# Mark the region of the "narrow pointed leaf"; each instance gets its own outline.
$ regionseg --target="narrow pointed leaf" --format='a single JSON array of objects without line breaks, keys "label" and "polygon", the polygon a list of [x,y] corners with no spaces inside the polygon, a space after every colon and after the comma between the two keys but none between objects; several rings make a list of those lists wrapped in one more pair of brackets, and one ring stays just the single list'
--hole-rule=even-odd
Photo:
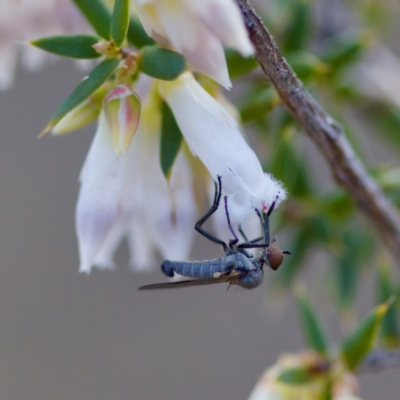
[{"label": "narrow pointed leaf", "polygon": [[143,49],[139,62],[139,69],[146,74],[155,78],[168,81],[176,79],[185,69],[185,59],[181,54],[167,49],[156,46],[148,46]]},{"label": "narrow pointed leaf", "polygon": [[86,99],[100,87],[118,66],[119,60],[120,59],[115,58],[111,59],[107,59],[100,63],[90,74],[87,78],[82,81],[64,101],[53,115],[50,121],[40,136],[44,135],[47,132],[70,111]]},{"label": "narrow pointed leaf", "polygon": [[294,385],[299,385],[309,383],[313,378],[313,374],[310,373],[309,368],[303,367],[295,367],[291,368],[286,368],[277,378],[278,381],[289,384]]},{"label": "narrow pointed leaf", "polygon": [[301,323],[303,331],[303,335],[306,343],[310,348],[315,350],[322,355],[326,355],[328,348],[324,333],[322,329],[321,322],[316,313],[304,295],[298,295],[297,298],[298,305]]},{"label": "narrow pointed leaf", "polygon": [[98,35],[104,38],[109,39],[110,26],[111,18],[111,13],[102,0],[73,0],[74,2],[88,21],[92,26]]},{"label": "narrow pointed leaf", "polygon": [[162,123],[161,134],[160,157],[160,161],[162,170],[164,174],[167,179],[169,178],[172,167],[180,148],[182,141],[182,134],[178,126],[174,116],[172,112],[167,103],[163,102],[162,107]]},{"label": "narrow pointed leaf", "polygon": [[[400,335],[397,318],[395,304],[392,308],[391,306],[382,320],[381,331],[380,333],[384,344],[389,347],[397,347],[400,343]],[[392,283],[390,275],[389,270],[385,264],[378,269],[378,278],[377,283],[378,285],[377,292],[378,301],[382,302],[386,299],[395,294],[396,289]]]},{"label": "narrow pointed leaf", "polygon": [[102,106],[102,102],[103,98],[106,93],[106,88],[101,87],[85,100],[72,110],[63,117],[53,128],[51,132],[54,135],[62,135],[73,131],[83,127],[88,124],[94,120],[99,116]]},{"label": "narrow pointed leaf", "polygon": [[349,369],[353,370],[357,368],[365,356],[371,351],[383,318],[386,313],[393,302],[395,298],[391,298],[386,302],[374,308],[372,312],[361,322],[357,329],[346,338],[342,344],[341,349],[341,354],[344,361]]},{"label": "narrow pointed leaf", "polygon": [[283,45],[287,53],[288,52],[298,50],[307,47],[307,42],[312,32],[312,2],[308,0],[298,1],[292,2],[291,19],[287,25],[286,31],[284,34],[284,41]]},{"label": "narrow pointed leaf", "polygon": [[150,46],[155,44],[154,40],[148,36],[142,25],[139,20],[135,18],[131,18],[130,21],[127,34],[127,38],[130,43],[137,48],[141,48],[145,46]]},{"label": "narrow pointed leaf", "polygon": [[249,72],[258,67],[258,63],[254,57],[245,58],[238,52],[232,49],[226,49],[225,54],[228,66],[228,70],[230,78],[233,79],[241,76]]},{"label": "narrow pointed leaf", "polygon": [[66,36],[60,35],[62,36],[55,36],[43,38],[30,42],[34,46],[46,51],[52,53],[62,56],[81,59],[89,59],[96,58],[101,56],[92,46],[98,42],[98,38],[90,35],[74,35]]},{"label": "narrow pointed leaf", "polygon": [[125,39],[128,29],[130,18],[129,10],[130,0],[115,0],[114,7],[111,20],[110,32],[110,36],[117,48],[120,48],[123,43]]}]

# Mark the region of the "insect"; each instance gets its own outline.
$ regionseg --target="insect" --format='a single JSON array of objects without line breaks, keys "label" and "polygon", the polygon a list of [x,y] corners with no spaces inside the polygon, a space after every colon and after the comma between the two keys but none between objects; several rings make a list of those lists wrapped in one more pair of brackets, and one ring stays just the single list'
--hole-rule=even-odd
[{"label": "insect", "polygon": [[[217,283],[226,282],[230,285],[237,285],[247,289],[255,288],[262,283],[264,273],[263,269],[264,263],[274,270],[277,270],[281,264],[285,254],[291,254],[287,251],[282,251],[278,248],[271,245],[269,229],[269,218],[276,205],[273,201],[266,214],[256,211],[261,221],[264,235],[248,242],[241,228],[239,229],[246,241],[238,245],[239,240],[231,224],[228,209],[227,195],[224,197],[225,209],[229,228],[234,237],[228,244],[204,230],[201,225],[219,208],[222,192],[221,176],[218,176],[218,183],[216,187],[214,202],[210,210],[195,225],[195,229],[201,234],[210,240],[223,246],[226,256],[210,260],[187,262],[164,261],[161,267],[164,274],[172,278],[175,273],[194,279],[172,282],[152,284],[139,287],[139,290],[174,288],[203,285]],[[258,248],[262,249],[258,257],[254,257],[245,250],[253,248]]]}]

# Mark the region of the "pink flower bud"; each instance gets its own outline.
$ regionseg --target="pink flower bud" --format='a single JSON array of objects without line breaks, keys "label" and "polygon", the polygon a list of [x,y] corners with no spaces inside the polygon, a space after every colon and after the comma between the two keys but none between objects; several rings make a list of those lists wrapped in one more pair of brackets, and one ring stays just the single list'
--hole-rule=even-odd
[{"label": "pink flower bud", "polygon": [[117,156],[124,154],[128,148],[136,132],[140,119],[141,105],[141,101],[138,95],[127,87],[126,86],[118,85],[107,94],[104,100],[104,108],[106,119],[110,129],[114,151]]}]

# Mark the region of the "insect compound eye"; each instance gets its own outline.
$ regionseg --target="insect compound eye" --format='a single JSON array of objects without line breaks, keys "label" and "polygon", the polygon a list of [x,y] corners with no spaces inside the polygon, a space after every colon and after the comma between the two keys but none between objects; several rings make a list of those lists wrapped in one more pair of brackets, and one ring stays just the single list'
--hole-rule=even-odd
[{"label": "insect compound eye", "polygon": [[269,262],[269,266],[274,270],[278,269],[282,263],[284,257],[282,251],[278,248],[274,246],[270,246],[267,250],[267,257]]}]

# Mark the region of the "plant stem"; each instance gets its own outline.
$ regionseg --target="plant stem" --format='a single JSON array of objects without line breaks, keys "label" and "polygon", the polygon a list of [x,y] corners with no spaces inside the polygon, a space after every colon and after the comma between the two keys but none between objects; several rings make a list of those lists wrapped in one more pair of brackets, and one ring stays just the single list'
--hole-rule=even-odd
[{"label": "plant stem", "polygon": [[247,0],[236,0],[242,13],[249,36],[255,48],[255,57],[265,73],[275,87],[282,101],[304,129],[307,134],[317,146],[329,165],[336,182],[348,192],[358,206],[367,216],[378,231],[397,262],[400,260],[400,217],[397,211],[387,199],[378,185],[369,175],[344,135],[343,127],[326,112],[304,87],[288,64],[274,41],[251,5]]}]

